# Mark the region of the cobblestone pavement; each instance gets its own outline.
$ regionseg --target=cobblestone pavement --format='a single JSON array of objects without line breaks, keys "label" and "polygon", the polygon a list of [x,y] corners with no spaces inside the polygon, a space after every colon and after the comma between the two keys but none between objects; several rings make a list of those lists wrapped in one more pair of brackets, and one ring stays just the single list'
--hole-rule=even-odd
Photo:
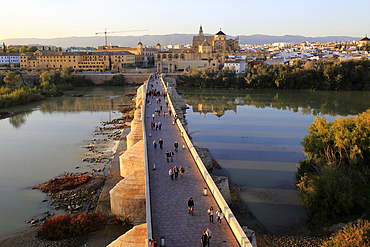
[{"label": "cobblestone pavement", "polygon": [[[202,246],[200,241],[202,233],[208,226],[214,235],[210,242],[210,246],[239,246],[225,219],[222,220],[222,225],[219,225],[214,215],[214,224],[210,223],[207,211],[211,205],[216,213],[218,207],[213,197],[208,190],[208,196],[203,196],[203,189],[207,186],[202,177],[187,147],[183,149],[183,140],[180,135],[177,125],[172,124],[173,118],[173,114],[166,119],[161,111],[161,116],[155,116],[154,122],[158,123],[160,120],[163,124],[161,130],[151,130],[150,124],[153,120],[152,115],[162,104],[163,110],[167,112],[167,108],[163,97],[150,98],[151,105],[146,104],[146,119],[145,124],[148,143],[148,156],[149,166],[153,237],[160,247],[160,238],[165,237],[166,247],[179,246],[183,247],[190,246]],[[180,176],[175,180],[171,180],[168,172],[170,168],[175,166],[180,167],[181,165],[186,169],[182,180]],[[189,214],[187,204],[190,197],[194,199],[194,215]],[[167,162],[165,153],[172,150],[175,152],[173,162]],[[154,149],[153,141],[156,140],[158,144],[159,139],[164,140],[163,149],[159,149],[159,145]],[[151,82],[156,90],[164,91],[158,79],[158,84]],[[175,151],[173,145],[176,140],[179,144],[178,152]],[[156,103],[156,98],[161,98],[161,103]],[[153,163],[157,168],[153,171]]]}]

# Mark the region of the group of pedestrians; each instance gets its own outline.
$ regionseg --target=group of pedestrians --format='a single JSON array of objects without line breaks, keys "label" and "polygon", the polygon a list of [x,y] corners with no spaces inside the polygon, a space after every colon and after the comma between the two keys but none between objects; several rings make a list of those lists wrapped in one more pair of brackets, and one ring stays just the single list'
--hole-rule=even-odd
[{"label": "group of pedestrians", "polygon": [[166,157],[167,162],[168,164],[170,159],[172,163],[173,162],[174,154],[175,153],[171,150],[172,151],[166,151],[165,155]]},{"label": "group of pedestrians", "polygon": [[[219,225],[221,225],[223,217],[224,217],[224,215],[221,209],[217,210],[219,211],[216,211],[217,223],[218,221]],[[213,225],[213,219],[214,211],[212,205],[207,211],[207,212],[209,215],[209,220]]]},{"label": "group of pedestrians", "polygon": [[[201,237],[201,242],[203,245],[203,247],[211,245],[210,244],[210,240],[213,236],[213,235],[210,229],[208,227],[206,231],[203,231],[203,233]],[[194,201],[192,197],[188,200],[187,207],[188,205],[189,214],[194,215],[194,209],[195,211],[194,205]],[[223,219],[224,215],[225,214],[223,214],[221,209],[220,209],[216,212],[217,220],[221,226],[222,217]],[[214,211],[212,205],[207,211],[207,212],[209,215],[209,219],[211,223],[213,223],[213,219]]]},{"label": "group of pedestrians", "polygon": [[161,130],[162,126],[162,122],[161,121],[157,122],[159,123],[151,122],[151,129],[157,131],[158,129]]},{"label": "group of pedestrians", "polygon": [[209,228],[208,227],[206,231],[203,231],[203,233],[201,237],[201,242],[203,245],[203,247],[208,246],[206,245],[210,246],[210,239],[212,239],[213,235],[213,234]]},{"label": "group of pedestrians", "polygon": [[169,175],[171,178],[171,180],[177,180],[179,172],[180,174],[181,179],[183,179],[183,175],[185,171],[186,170],[182,167],[184,166],[180,166],[180,167],[179,169],[176,165],[175,167],[171,167],[169,171]]}]

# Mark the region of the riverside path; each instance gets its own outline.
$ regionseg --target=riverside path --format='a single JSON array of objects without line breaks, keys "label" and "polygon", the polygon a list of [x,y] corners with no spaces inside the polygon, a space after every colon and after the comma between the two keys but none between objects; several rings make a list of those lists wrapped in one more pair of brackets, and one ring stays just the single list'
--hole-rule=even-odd
[{"label": "riverside path", "polygon": [[[161,96],[157,97],[150,97],[151,105],[145,104],[146,110],[145,122],[146,134],[148,149],[148,156],[152,221],[152,235],[160,247],[160,238],[165,237],[165,246],[171,247],[174,246],[184,247],[193,246],[202,246],[201,241],[201,235],[208,227],[212,231],[213,237],[210,241],[210,246],[239,246],[239,245],[224,218],[221,225],[218,224],[216,215],[214,215],[214,224],[210,223],[207,211],[212,205],[215,214],[218,209],[216,202],[209,190],[207,196],[203,196],[203,189],[207,186],[198,168],[187,147],[183,149],[183,139],[176,124],[172,125],[173,117],[173,113],[166,118],[161,110],[161,115],[155,115],[153,121],[152,114],[162,105],[164,111],[168,112],[164,98]],[[184,168],[186,169],[182,180],[180,176],[176,179],[172,180],[169,174],[169,169],[175,166]],[[153,88],[163,92],[164,90],[159,80],[151,80],[147,84],[153,84]],[[189,214],[187,203],[191,196],[194,201],[194,215]],[[158,123],[159,121],[163,122],[161,130],[152,130],[150,124],[152,122]],[[172,150],[174,154],[173,162],[167,162],[165,153]],[[158,146],[154,148],[153,141],[156,140],[158,144],[159,139],[163,139],[163,150]],[[176,140],[179,144],[178,153],[174,149],[174,143]],[[161,103],[157,103],[156,98],[161,98]],[[155,163],[156,169],[152,170]]]}]

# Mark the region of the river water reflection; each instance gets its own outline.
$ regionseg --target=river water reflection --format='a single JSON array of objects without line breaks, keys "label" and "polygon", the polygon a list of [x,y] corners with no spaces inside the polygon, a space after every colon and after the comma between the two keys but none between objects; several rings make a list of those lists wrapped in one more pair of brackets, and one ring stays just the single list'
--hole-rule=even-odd
[{"label": "river water reflection", "polygon": [[310,92],[288,91],[245,91],[218,89],[209,89],[205,90],[181,88],[180,91],[185,101],[191,107],[187,111],[186,116],[189,123],[189,131],[195,144],[209,149],[211,155],[223,168],[215,174],[228,176],[231,185],[242,188],[239,194],[250,210],[267,229],[273,232],[278,232],[305,221],[307,218],[296,194],[294,183],[297,162],[304,158],[303,148],[300,143],[308,132],[308,127],[314,120],[316,116],[324,116],[329,122],[340,116],[344,117],[360,113],[370,108],[370,92]]},{"label": "river water reflection", "polygon": [[[0,236],[16,231],[26,229],[30,226],[24,221],[39,217],[45,211],[50,211],[58,214],[63,213],[50,210],[47,202],[42,202],[46,195],[38,190],[30,190],[31,186],[44,182],[65,172],[91,172],[91,168],[81,161],[87,151],[84,147],[90,143],[92,139],[100,137],[94,135],[94,130],[101,122],[121,117],[122,115],[119,111],[121,105],[130,103],[130,99],[123,96],[127,93],[134,92],[135,88],[113,88],[93,87],[70,92],[65,95],[76,94],[88,95],[88,97],[74,97],[66,96],[53,98],[23,106],[1,109],[1,111],[18,112],[22,113],[10,118],[0,120],[0,232]],[[111,152],[117,143],[109,142],[106,146],[102,146],[107,153]]]}]

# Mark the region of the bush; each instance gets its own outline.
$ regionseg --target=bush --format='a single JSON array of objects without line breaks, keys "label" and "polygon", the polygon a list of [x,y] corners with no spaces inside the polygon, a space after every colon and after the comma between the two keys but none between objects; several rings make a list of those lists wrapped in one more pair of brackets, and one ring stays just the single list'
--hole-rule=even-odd
[{"label": "bush", "polygon": [[322,220],[333,219],[339,216],[348,216],[356,210],[360,209],[367,203],[366,192],[367,183],[364,180],[362,174],[343,168],[337,168],[326,166],[316,173],[307,173],[302,177],[297,185],[298,189],[298,193],[302,203],[305,206],[308,213],[315,218]]},{"label": "bush", "polygon": [[46,193],[49,192],[57,192],[62,190],[66,190],[75,188],[82,184],[86,183],[92,179],[91,175],[85,175],[87,174],[79,176],[80,175],[71,175],[61,178],[55,178],[50,180],[43,186],[42,186],[41,190]]},{"label": "bush", "polygon": [[55,240],[73,237],[79,236],[102,229],[105,226],[106,222],[104,215],[99,211],[85,214],[84,213],[80,213],[72,216],[68,215],[61,216],[57,216],[50,218],[44,223],[43,223],[41,228],[38,232],[38,237],[44,238],[50,240]]},{"label": "bush", "polygon": [[324,242],[322,246],[325,247],[339,247],[343,246],[363,247],[370,246],[370,222],[366,220],[359,220],[354,224],[352,223],[336,234],[332,236],[326,241]]}]

